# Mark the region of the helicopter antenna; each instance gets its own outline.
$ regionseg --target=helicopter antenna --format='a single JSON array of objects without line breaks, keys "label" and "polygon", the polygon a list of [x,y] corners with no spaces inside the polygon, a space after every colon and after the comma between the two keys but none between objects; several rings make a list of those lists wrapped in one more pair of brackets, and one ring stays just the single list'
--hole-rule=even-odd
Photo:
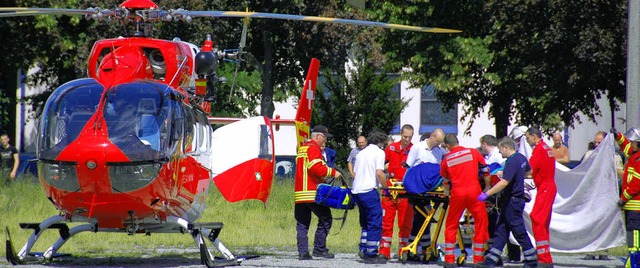
[{"label": "helicopter antenna", "polygon": [[[229,95],[229,103],[231,100],[236,83],[236,81],[238,70],[240,66],[240,61],[242,60],[243,50],[246,44],[247,29],[248,27],[249,19],[247,16],[244,21],[239,48],[238,53],[237,51],[236,66],[231,89]],[[248,9],[247,7],[247,11],[248,13]]]}]

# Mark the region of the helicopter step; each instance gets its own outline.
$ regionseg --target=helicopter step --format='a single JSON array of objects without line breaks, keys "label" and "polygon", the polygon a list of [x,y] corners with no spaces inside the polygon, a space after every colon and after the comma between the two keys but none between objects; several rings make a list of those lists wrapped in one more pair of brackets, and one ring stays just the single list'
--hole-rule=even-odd
[{"label": "helicopter step", "polygon": [[[238,258],[217,238],[224,225],[220,222],[201,222],[189,223],[185,220],[177,217],[169,216],[166,222],[176,224],[188,230],[193,238],[196,245],[200,252],[201,263],[207,267],[215,267],[240,265],[240,264],[244,258]],[[222,257],[216,257],[208,250],[205,238],[205,236],[222,255]]]},{"label": "helicopter step", "polygon": [[207,237],[211,242],[215,241],[220,233],[221,230],[224,226],[224,224],[220,222],[203,222],[201,223],[190,223],[188,226],[190,231],[196,230],[207,229],[209,230],[209,235],[208,233]]}]

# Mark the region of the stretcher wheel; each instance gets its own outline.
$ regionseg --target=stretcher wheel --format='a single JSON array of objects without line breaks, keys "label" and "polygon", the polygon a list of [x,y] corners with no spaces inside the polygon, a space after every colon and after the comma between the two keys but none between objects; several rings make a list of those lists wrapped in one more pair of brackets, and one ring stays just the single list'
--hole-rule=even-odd
[{"label": "stretcher wheel", "polygon": [[428,251],[427,253],[426,251],[424,258],[424,262],[437,262],[439,258],[439,252],[437,251]]},{"label": "stretcher wheel", "polygon": [[408,252],[406,251],[402,251],[402,255],[401,253],[400,258],[401,263],[403,263],[403,264],[407,262],[408,258]]},{"label": "stretcher wheel", "polygon": [[427,263],[433,259],[433,253],[432,251],[429,251],[425,252],[425,253],[423,262]]},{"label": "stretcher wheel", "polygon": [[463,266],[467,257],[467,253],[465,252],[464,252],[457,258],[456,262],[458,266]]}]

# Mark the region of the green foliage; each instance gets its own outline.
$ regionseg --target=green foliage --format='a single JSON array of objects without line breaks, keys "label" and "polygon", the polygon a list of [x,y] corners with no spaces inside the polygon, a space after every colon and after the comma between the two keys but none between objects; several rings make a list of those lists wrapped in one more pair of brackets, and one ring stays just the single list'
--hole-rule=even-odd
[{"label": "green foliage", "polygon": [[238,71],[235,81],[236,85],[232,93],[231,90],[234,79],[234,74],[236,69],[235,64],[227,63],[220,66],[217,72],[217,76],[227,78],[227,83],[217,85],[216,89],[216,97],[212,104],[212,115],[217,116],[227,116],[238,117],[255,116],[257,113],[262,87],[261,74],[257,71],[248,72],[246,71]]},{"label": "green foliage", "polygon": [[377,74],[375,68],[365,60],[354,61],[354,68],[350,69],[348,75],[331,73],[325,69],[323,77],[326,81],[320,84],[316,98],[312,120],[312,125],[321,124],[328,126],[331,132],[335,134],[333,138],[329,140],[329,147],[336,149],[338,156],[338,163],[345,163],[350,151],[350,141],[355,140],[358,135],[367,133],[376,128],[388,134],[396,123],[399,115],[406,106],[408,101],[400,99],[398,95],[391,94],[395,81],[391,80],[384,74]]},{"label": "green foliage", "polygon": [[[321,61],[323,68],[330,68],[338,72],[342,70],[347,57],[347,50],[353,42],[353,38],[357,32],[357,28],[348,26],[324,23],[314,23],[299,21],[252,19],[249,25],[247,45],[247,50],[250,54],[248,58],[247,67],[260,71],[262,77],[261,114],[269,117],[273,115],[274,107],[273,100],[279,90],[287,94],[297,93],[302,84],[306,69],[312,58],[317,58]],[[226,1],[223,7],[229,10],[244,10],[248,7],[250,11],[282,13],[288,14],[323,15],[350,18],[361,16],[357,11],[346,9],[340,1],[332,0],[313,1],[309,0],[291,1]]]},{"label": "green foliage", "polygon": [[7,129],[11,126],[9,126],[10,121],[9,118],[9,113],[8,109],[10,105],[10,99],[5,93],[5,88],[0,88],[0,100],[0,132],[5,132],[5,129]]},{"label": "green foliage", "polygon": [[[86,76],[86,63],[92,45],[96,40],[124,35],[128,27],[117,21],[87,21],[79,17],[59,16],[38,16],[32,17],[6,18],[0,21],[0,36],[12,36],[11,45],[0,47],[0,62],[7,63],[0,67],[0,72],[14,73],[19,68],[28,69],[35,65],[41,68],[27,80],[32,85],[45,83],[49,86],[47,91],[28,100],[36,109],[41,107],[54,89],[64,82]],[[247,72],[259,71],[261,80],[261,114],[273,116],[273,100],[284,99],[291,91],[296,92],[303,79],[304,70],[313,57],[319,58],[324,66],[341,70],[353,37],[357,31],[356,27],[317,23],[255,19],[250,22],[247,43]],[[244,10],[298,14],[339,16],[355,18],[363,14],[344,8],[340,1],[331,0],[317,1],[214,1],[160,0],[156,3],[164,9],[179,8],[190,10]],[[155,25],[155,37],[169,39],[177,37],[198,45],[211,33],[218,48],[237,48],[240,41],[243,20],[236,18],[194,18],[193,23],[175,22],[161,22]],[[118,6],[122,0],[95,1],[59,0],[16,0],[8,5],[23,6],[74,8],[100,7],[111,8]],[[221,107],[216,109],[222,114],[238,114],[240,110],[253,110],[255,105],[239,106],[220,103]],[[254,92],[247,92],[248,101],[254,102]],[[220,93],[225,93],[223,84]],[[246,96],[233,96],[237,99]],[[229,97],[220,95],[221,99]]]},{"label": "green foliage", "polygon": [[535,124],[550,132],[561,124],[569,126],[577,122],[579,112],[586,114],[591,120],[601,112],[594,104],[596,99],[606,94],[611,98],[624,99],[625,54],[626,8],[625,3],[598,0],[564,1],[471,1],[454,5],[449,1],[372,1],[369,12],[373,18],[401,23],[461,29],[464,33],[457,35],[429,35],[395,31],[387,31],[378,39],[387,53],[387,67],[396,72],[407,66],[413,70],[407,76],[414,85],[435,84],[438,90],[438,100],[446,104],[445,108],[460,103],[467,107],[463,115],[469,119],[476,118],[486,107],[490,117],[495,118],[497,136],[506,135],[508,124],[512,119],[521,124]]}]

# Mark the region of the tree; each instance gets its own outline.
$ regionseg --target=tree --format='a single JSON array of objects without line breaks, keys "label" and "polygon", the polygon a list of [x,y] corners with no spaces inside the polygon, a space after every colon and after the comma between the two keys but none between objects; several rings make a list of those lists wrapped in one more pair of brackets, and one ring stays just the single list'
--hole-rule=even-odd
[{"label": "tree", "polygon": [[463,33],[459,35],[419,35],[396,32],[387,32],[379,39],[387,53],[388,59],[387,67],[394,71],[406,66],[412,68],[412,73],[406,75],[414,85],[435,84],[438,90],[437,97],[448,109],[458,102],[469,108],[462,114],[473,121],[486,106],[490,117],[495,118],[497,136],[504,136],[512,119],[521,124],[535,124],[550,132],[561,124],[569,126],[576,122],[578,112],[585,113],[592,121],[600,109],[592,104],[604,94],[620,99],[624,96],[625,52],[625,3],[596,0],[586,0],[568,3],[561,1],[474,1],[454,5],[447,1],[414,1],[410,3],[402,1],[376,1],[371,4],[371,13],[374,17],[387,19],[397,23],[412,22],[419,24],[462,29]]},{"label": "tree", "polygon": [[[283,100],[288,94],[293,93],[297,95],[302,84],[305,69],[309,64],[312,58],[318,58],[321,62],[323,68],[329,68],[337,72],[344,72],[344,63],[347,58],[347,51],[351,46],[355,34],[359,31],[358,27],[323,23],[315,23],[300,21],[279,21],[259,19],[253,19],[250,23],[249,37],[247,42],[247,50],[256,60],[249,62],[249,68],[254,68],[261,73],[262,81],[261,114],[272,118],[274,110],[274,96],[281,96]],[[226,9],[233,10],[244,10],[247,6],[251,11],[320,16],[324,15],[347,18],[362,18],[364,15],[343,5],[340,1],[332,0],[312,1],[308,0],[286,1],[269,1],[227,1]],[[287,93],[278,95],[277,91]]]},{"label": "tree", "polygon": [[[350,47],[352,35],[357,31],[357,27],[296,21],[280,21],[256,19],[251,21],[247,49],[250,54],[247,58],[252,59],[248,65],[249,71],[257,70],[262,80],[261,107],[261,114],[271,117],[273,113],[273,100],[284,100],[289,92],[296,93],[303,78],[304,69],[313,57],[319,58],[325,67],[330,67],[337,71],[342,70],[346,57],[346,49]],[[85,76],[86,62],[92,43],[99,39],[121,36],[125,27],[120,22],[109,20],[98,22],[87,21],[78,16],[38,16],[34,17],[3,18],[1,31],[2,35],[15,37],[11,46],[4,46],[1,50],[12,50],[0,55],[0,61],[15,63],[15,66],[7,66],[0,70],[5,77],[3,81],[11,80],[17,68],[29,69],[36,62],[41,70],[29,80],[33,84],[46,81],[50,87],[48,91],[30,99],[34,106],[41,107],[53,89],[64,82]],[[360,18],[364,15],[344,7],[342,3],[335,0],[313,1],[240,1],[236,0],[220,1],[211,1],[161,0],[156,3],[163,8],[183,8],[189,10],[243,10],[248,7],[252,11],[315,15],[344,15],[349,18]],[[221,19],[203,18],[194,18],[191,24],[180,22],[161,22],[156,25],[156,37],[170,39],[176,37],[198,44],[205,39],[206,34],[212,34],[218,48],[238,48],[243,19],[226,18]],[[118,0],[81,2],[73,0],[52,0],[33,3],[28,0],[17,0],[9,5],[50,7],[83,8],[98,6],[111,8],[119,5],[122,1]],[[232,99],[239,99],[245,97],[243,92],[235,91]],[[230,97],[219,95],[221,99]],[[222,111],[226,114],[234,113]]]},{"label": "tree", "polygon": [[[70,80],[76,77],[78,72],[74,63],[76,48],[84,43],[85,37],[86,22],[78,17],[35,16],[29,17],[1,18],[0,23],[0,35],[7,37],[4,45],[0,47],[0,76],[0,83],[4,89],[9,89],[6,96],[11,101],[2,104],[10,107],[7,118],[15,118],[13,110],[18,100],[14,90],[18,85],[16,78],[19,69],[26,71],[31,68],[38,70],[24,81],[31,85],[47,84],[54,88],[62,82]],[[49,89],[46,93],[26,100],[36,108],[40,108],[53,89]],[[22,6],[34,6],[33,1],[18,0],[7,3],[7,5]],[[76,3],[72,1],[58,0],[47,2],[52,6],[63,6]],[[5,123],[2,127],[7,129],[9,133],[13,135],[15,122]]]},{"label": "tree", "polygon": [[323,74],[324,83],[320,84],[314,105],[314,111],[311,125],[322,124],[330,128],[331,132],[336,134],[329,144],[338,152],[338,163],[345,163],[350,150],[350,141],[355,139],[360,133],[365,135],[375,128],[387,133],[393,128],[401,112],[409,102],[401,99],[398,95],[392,93],[395,82],[387,77],[386,73],[376,73],[376,68],[365,59],[353,61],[354,66],[348,70],[348,74],[329,72],[326,68]]}]

